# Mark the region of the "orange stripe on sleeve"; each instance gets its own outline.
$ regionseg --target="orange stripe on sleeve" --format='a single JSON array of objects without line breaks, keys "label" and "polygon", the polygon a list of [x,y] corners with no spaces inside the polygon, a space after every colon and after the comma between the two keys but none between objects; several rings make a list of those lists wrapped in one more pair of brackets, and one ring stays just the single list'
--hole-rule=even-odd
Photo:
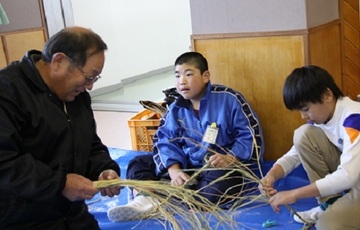
[{"label": "orange stripe on sleeve", "polygon": [[346,131],[349,137],[351,143],[353,143],[355,140],[359,135],[359,130],[347,127],[348,128],[345,128]]}]

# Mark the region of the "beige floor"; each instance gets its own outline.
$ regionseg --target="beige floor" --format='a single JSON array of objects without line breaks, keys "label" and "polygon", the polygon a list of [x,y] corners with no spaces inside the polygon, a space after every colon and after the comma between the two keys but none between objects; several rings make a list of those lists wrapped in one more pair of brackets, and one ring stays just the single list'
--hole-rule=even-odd
[{"label": "beige floor", "polygon": [[99,136],[105,145],[109,147],[119,148],[124,149],[132,149],[131,142],[130,131],[128,127],[128,120],[137,113],[123,112],[101,111],[94,111],[94,114],[97,125],[97,131]]}]

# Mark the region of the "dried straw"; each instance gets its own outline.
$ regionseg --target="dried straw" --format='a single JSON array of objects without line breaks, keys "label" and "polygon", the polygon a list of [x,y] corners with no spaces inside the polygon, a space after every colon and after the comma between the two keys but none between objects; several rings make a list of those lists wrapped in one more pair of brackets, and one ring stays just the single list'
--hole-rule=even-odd
[{"label": "dried straw", "polygon": [[[252,191],[243,190],[240,194],[232,195],[223,195],[219,198],[219,202],[215,204],[209,201],[198,193],[200,192],[188,188],[186,183],[180,187],[175,187],[171,185],[169,181],[148,181],[129,180],[116,179],[112,180],[103,180],[94,182],[94,187],[98,189],[116,186],[126,186],[134,188],[139,192],[146,194],[160,201],[160,205],[157,205],[156,215],[150,214],[149,218],[157,218],[170,223],[171,228],[176,230],[185,229],[226,229],[233,230],[238,229],[241,224],[237,222],[231,212],[239,207],[247,205],[252,202],[261,199],[259,195],[246,197],[247,202],[242,202],[246,199],[241,195]],[[207,186],[211,186],[215,183],[224,180],[231,180],[230,174],[234,172],[241,172],[243,176],[254,181],[259,181],[255,174],[244,164],[240,162],[234,162],[231,168],[212,168],[209,163],[205,164],[203,168],[199,169],[193,173],[189,181],[196,180],[197,176],[206,170],[228,170],[227,174],[220,177],[215,180]],[[233,204],[229,210],[222,209],[219,204],[229,199],[233,200]],[[236,186],[242,187],[245,184],[240,184]]]},{"label": "dried straw", "polygon": [[[170,228],[175,230],[186,229],[239,229],[242,224],[237,222],[234,217],[235,210],[248,205],[257,201],[262,205],[268,203],[268,197],[262,195],[257,192],[257,188],[253,186],[250,190],[242,189],[239,194],[233,195],[223,194],[219,199],[218,203],[212,203],[198,193],[200,192],[188,188],[186,183],[182,186],[178,187],[172,186],[169,181],[152,181],[148,180],[144,181],[115,179],[113,180],[105,180],[93,182],[95,188],[100,189],[115,186],[130,187],[135,189],[139,192],[147,195],[158,200],[161,205],[155,204],[157,207],[154,212],[150,214],[148,218],[156,218],[170,224]],[[261,167],[259,161],[255,163],[257,165],[248,165],[238,161],[233,161],[229,167],[223,168],[213,168],[208,162],[201,168],[196,170],[191,176],[189,181],[195,181],[199,174],[207,170],[228,170],[228,173],[218,178],[206,186],[210,186],[220,181],[233,179],[229,175],[235,172],[240,173],[243,177],[244,183],[235,186],[244,187],[248,183],[261,183],[261,181],[251,168],[257,167],[262,177]],[[231,205],[226,211],[219,205],[225,201],[232,200]],[[286,205],[290,212],[296,215],[306,223],[304,227],[309,224],[300,217],[290,206]],[[208,153],[216,153],[213,149],[208,149]],[[258,150],[255,139],[254,139],[255,149]],[[259,152],[256,151],[257,157],[260,160]],[[196,145],[201,145],[190,139]]]},{"label": "dried straw", "polygon": [[[94,181],[94,187],[98,189],[114,186],[126,186],[134,188],[140,192],[148,195],[160,201],[160,205],[157,205],[156,216],[149,216],[149,218],[154,217],[170,222],[172,229],[216,229],[226,227],[225,229],[238,229],[238,224],[230,214],[229,216],[229,211],[221,209],[219,205],[212,203],[199,194],[198,191],[189,189],[185,186],[177,187],[171,186],[170,181],[148,181],[128,180],[114,179],[116,180]],[[218,178],[215,182],[224,179],[222,178]],[[229,197],[224,196],[223,199],[228,199]],[[232,199],[238,199],[235,195]]]}]

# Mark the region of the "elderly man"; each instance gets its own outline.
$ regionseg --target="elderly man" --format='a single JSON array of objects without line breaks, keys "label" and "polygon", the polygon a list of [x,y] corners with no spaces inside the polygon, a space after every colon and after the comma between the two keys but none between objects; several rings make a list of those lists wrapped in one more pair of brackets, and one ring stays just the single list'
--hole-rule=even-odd
[{"label": "elderly man", "polygon": [[[69,27],[60,31],[47,41],[42,52],[34,50],[29,51],[20,61],[14,62],[0,71],[0,229],[99,229],[98,223],[88,211],[84,200],[91,198],[100,191],[93,187],[92,181],[119,178],[120,171],[118,165],[110,158],[108,150],[96,133],[95,121],[93,115],[90,96],[87,92],[99,78],[105,61],[104,53],[107,47],[100,36],[90,30],[79,27]],[[101,190],[101,194],[111,197],[120,193],[120,187]]]}]

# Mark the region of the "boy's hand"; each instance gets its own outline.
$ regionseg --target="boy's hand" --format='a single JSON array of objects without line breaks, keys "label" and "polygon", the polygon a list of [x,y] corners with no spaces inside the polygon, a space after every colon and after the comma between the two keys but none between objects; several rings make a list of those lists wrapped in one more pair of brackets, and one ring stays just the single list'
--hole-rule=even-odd
[{"label": "boy's hand", "polygon": [[275,212],[279,212],[280,211],[279,206],[281,205],[292,204],[296,202],[297,200],[294,192],[292,191],[294,190],[290,190],[286,191],[283,191],[279,192],[271,197],[270,196],[269,202],[271,206]]},{"label": "boy's hand", "polygon": [[211,165],[212,166],[218,168],[224,168],[232,166],[237,160],[235,156],[229,154],[225,155],[217,153],[209,157],[209,161]]},{"label": "boy's hand", "polygon": [[259,189],[262,195],[267,196],[267,197],[272,196],[277,193],[277,190],[273,187],[275,182],[275,181],[274,177],[270,175],[266,175],[265,177],[261,179],[261,181],[258,186]]},{"label": "boy's hand", "polygon": [[171,184],[172,186],[176,186],[178,187],[183,185],[184,183],[189,181],[190,177],[189,175],[184,172],[180,169],[172,169],[174,170],[169,170],[169,174],[171,179]]}]

